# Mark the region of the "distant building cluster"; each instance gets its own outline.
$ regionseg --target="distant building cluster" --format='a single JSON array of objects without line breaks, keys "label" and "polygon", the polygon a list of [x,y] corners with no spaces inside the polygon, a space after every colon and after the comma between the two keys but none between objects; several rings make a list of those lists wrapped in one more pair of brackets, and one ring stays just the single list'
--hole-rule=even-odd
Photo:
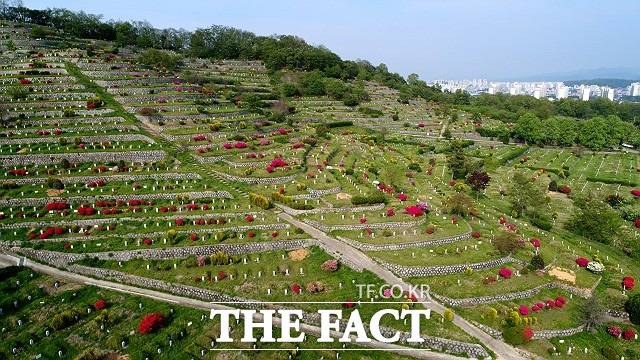
[{"label": "distant building cluster", "polygon": [[485,93],[492,94],[503,93],[513,95],[529,95],[538,99],[543,98],[552,99],[574,98],[586,101],[596,97],[600,97],[607,98],[612,101],[618,101],[622,100],[626,97],[640,97],[640,82],[634,83],[627,87],[614,87],[583,84],[569,86],[562,82],[543,81],[535,82],[501,82],[489,81],[485,79],[473,79],[471,80],[442,80],[428,81],[428,85],[439,85],[443,90],[453,92],[460,90],[466,91],[473,95],[477,95]]}]

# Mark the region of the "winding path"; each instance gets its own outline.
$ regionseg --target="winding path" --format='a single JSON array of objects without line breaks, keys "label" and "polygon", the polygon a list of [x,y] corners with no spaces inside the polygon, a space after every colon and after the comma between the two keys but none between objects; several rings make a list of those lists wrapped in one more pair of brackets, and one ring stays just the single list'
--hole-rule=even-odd
[{"label": "winding path", "polygon": [[[285,212],[279,212],[278,216],[303,230],[314,238],[320,241],[322,248],[326,251],[338,257],[343,261],[359,269],[366,269],[372,272],[389,284],[399,285],[406,290],[410,289],[411,285],[395,275],[391,272],[360,251],[330,236],[318,229],[308,224],[297,219],[291,215]],[[460,316],[455,316],[453,322],[464,331],[478,339],[488,348],[495,353],[498,359],[527,359],[521,351],[502,341],[494,338],[471,323]],[[445,307],[424,294],[419,294],[418,299],[424,307],[429,308],[441,314],[445,311]]]},{"label": "winding path", "polygon": [[[35,271],[61,279],[76,283],[100,287],[105,289],[149,298],[160,301],[172,303],[177,305],[210,311],[211,309],[224,310],[231,310],[235,308],[157,291],[88,277],[24,259],[10,254],[0,253],[0,267],[12,265],[16,265],[22,259],[22,265],[30,268]],[[374,349],[378,349],[420,359],[435,360],[460,360],[464,358],[449,354],[435,352],[419,348],[411,348],[389,343],[383,343],[372,340],[371,342],[356,344],[359,346]],[[318,336],[320,335],[320,328],[309,324],[300,323],[300,331]],[[274,317],[273,322],[275,326],[280,326],[282,320],[278,317]],[[343,335],[339,332],[331,331],[331,337],[338,338]],[[258,313],[254,316],[254,321],[262,321],[262,315]]]}]

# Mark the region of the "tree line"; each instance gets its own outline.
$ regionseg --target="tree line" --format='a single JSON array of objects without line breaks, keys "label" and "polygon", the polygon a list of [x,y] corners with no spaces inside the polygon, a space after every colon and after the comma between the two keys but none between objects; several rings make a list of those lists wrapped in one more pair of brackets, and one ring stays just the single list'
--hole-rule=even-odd
[{"label": "tree line", "polygon": [[264,62],[267,68],[274,71],[285,69],[308,71],[319,70],[327,77],[345,80],[374,80],[396,89],[406,83],[401,75],[390,72],[385,64],[375,66],[365,60],[342,60],[339,56],[323,46],[312,46],[299,37],[288,35],[260,36],[250,32],[230,27],[217,25],[192,31],[181,29],[156,29],[146,22],[134,21],[104,21],[101,15],[97,15],[57,8],[40,10],[19,6],[8,6],[0,6],[0,18],[11,21],[34,24],[62,30],[65,36],[110,41],[121,47],[133,46],[174,51],[187,56],[205,58],[216,60],[223,59],[260,60]]}]

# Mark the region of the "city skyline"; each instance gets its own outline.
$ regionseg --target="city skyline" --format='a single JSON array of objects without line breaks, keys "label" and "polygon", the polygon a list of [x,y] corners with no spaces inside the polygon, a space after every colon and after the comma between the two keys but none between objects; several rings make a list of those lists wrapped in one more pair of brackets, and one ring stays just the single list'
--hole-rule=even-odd
[{"label": "city skyline", "polygon": [[[198,4],[189,1],[165,3],[157,7],[157,2],[141,1],[134,3],[116,0],[108,6],[99,3],[71,0],[26,0],[25,6],[36,8],[60,7],[104,15],[105,19],[141,21],[148,19],[153,26],[183,28],[190,30],[217,24],[240,28],[260,35],[281,34],[298,35],[314,45],[324,45],[345,59],[365,59],[374,64],[385,63],[393,71],[404,75],[416,72],[423,79],[451,79],[486,78],[494,80],[575,80],[599,77],[620,77],[637,79],[640,75],[636,59],[640,58],[640,49],[628,46],[633,34],[639,32],[640,26],[633,15],[640,11],[640,2],[619,1],[614,4],[591,1],[516,3],[501,1],[403,1],[401,6],[392,6],[384,2],[330,2],[310,12],[305,5],[282,1],[267,5],[255,1]],[[616,24],[604,28],[603,23]]]}]

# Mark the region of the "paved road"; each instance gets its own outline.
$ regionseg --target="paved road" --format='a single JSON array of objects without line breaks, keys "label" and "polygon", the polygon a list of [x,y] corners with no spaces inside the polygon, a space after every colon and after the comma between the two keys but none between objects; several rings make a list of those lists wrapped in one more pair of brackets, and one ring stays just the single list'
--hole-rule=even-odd
[{"label": "paved road", "polygon": [[[338,256],[348,263],[355,265],[355,267],[371,271],[390,285],[400,285],[405,289],[409,289],[411,285],[400,278],[387,269],[382,266],[360,251],[328,235],[322,231],[310,225],[299,220],[286,212],[279,212],[278,216],[303,230],[323,244],[323,248],[328,252]],[[478,339],[488,348],[496,354],[499,359],[527,359],[518,350],[503,341],[494,338],[483,331],[460,316],[455,316],[453,322],[464,331]],[[441,314],[446,310],[444,306],[428,297],[424,296],[418,299],[424,306]]]},{"label": "paved road", "polygon": [[[149,298],[182,306],[205,310],[217,309],[222,310],[235,308],[227,306],[216,304],[148,289],[136,287],[124,284],[97,279],[95,279],[42,264],[26,260],[24,266],[31,268],[35,271],[49,275],[55,278],[64,279],[68,281],[83,284],[96,286],[110,290]],[[435,360],[460,360],[464,358],[448,354],[435,352],[423,349],[415,349],[394,344],[372,341],[368,343],[360,343],[357,345],[364,348],[377,349],[384,349],[385,352],[391,352],[420,359]],[[15,265],[18,258],[13,255],[9,254],[0,253],[0,264]],[[301,330],[308,334],[320,336],[320,327],[302,323]],[[331,331],[332,337],[339,338],[343,334],[333,331]],[[280,326],[280,318],[275,317],[273,322],[275,326]],[[254,316],[255,321],[262,321],[262,317],[259,313]],[[336,343],[336,347],[341,348],[341,344]]]}]

